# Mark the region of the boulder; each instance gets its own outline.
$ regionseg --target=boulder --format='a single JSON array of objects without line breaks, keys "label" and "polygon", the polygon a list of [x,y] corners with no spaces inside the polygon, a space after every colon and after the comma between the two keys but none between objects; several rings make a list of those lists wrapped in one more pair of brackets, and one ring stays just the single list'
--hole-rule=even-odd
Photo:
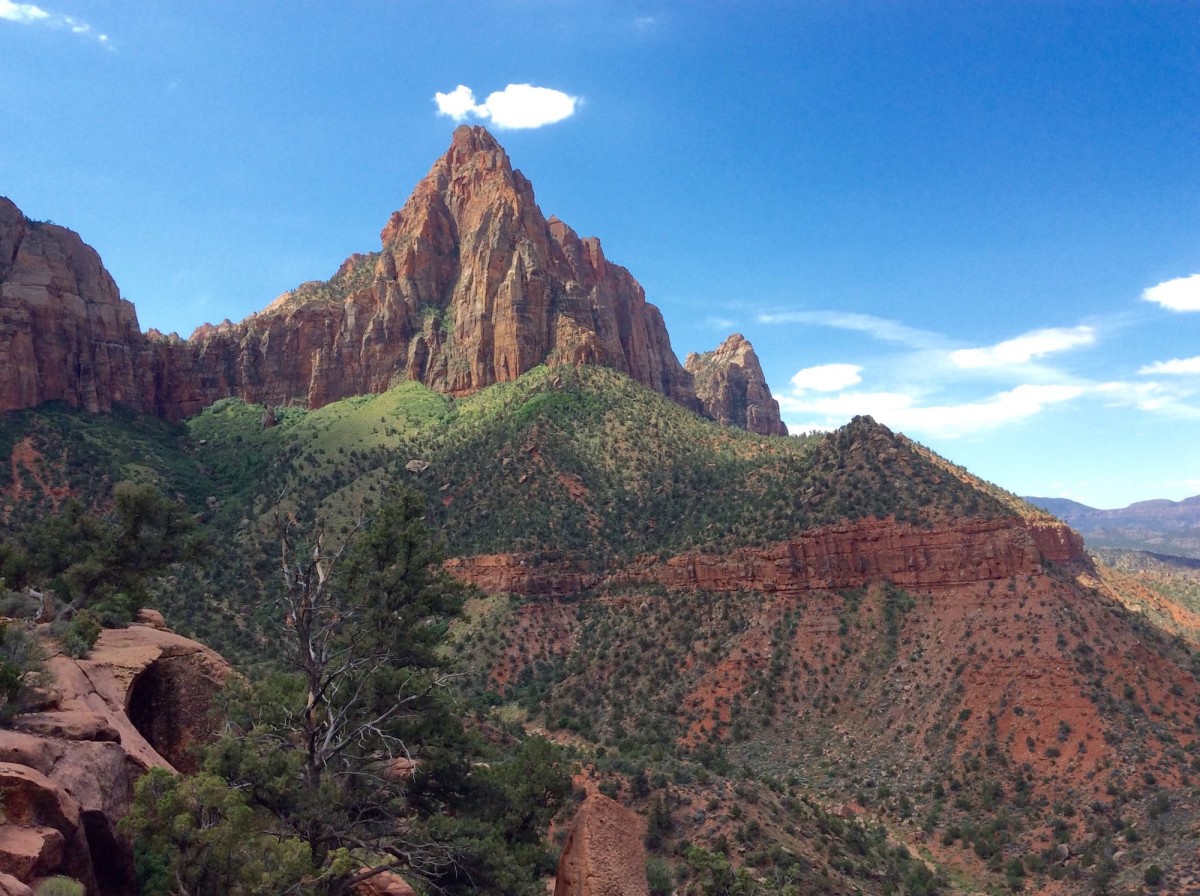
[{"label": "boulder", "polygon": [[[32,768],[8,763],[0,763],[0,805],[5,823],[0,826],[0,842],[24,843],[27,849],[32,842],[20,829],[53,829],[61,838],[62,848],[58,867],[47,868],[39,867],[38,871],[63,873],[78,879],[90,888],[95,888],[96,880],[90,849],[82,821],[79,803],[58,783]],[[18,860],[2,869],[11,874],[21,869]],[[45,846],[38,849],[38,860],[45,858],[50,847]],[[33,869],[27,867],[28,881],[35,877]]]},{"label": "boulder", "polygon": [[416,892],[408,882],[393,872],[383,871],[360,882],[352,888],[352,893],[356,896],[416,896]]},{"label": "boulder", "polygon": [[639,815],[598,793],[589,793],[577,812],[558,864],[554,896],[649,896],[649,887],[645,872],[646,856],[644,846],[646,823]]},{"label": "boulder", "polygon": [[48,875],[60,866],[63,858],[65,839],[60,831],[51,827],[19,827],[12,825],[0,826],[0,872],[15,877],[20,880],[29,880]]},{"label": "boulder", "polygon": [[214,729],[207,713],[213,697],[231,671],[225,661],[206,647],[163,629],[135,624],[123,630],[104,630],[89,657],[78,660],[59,654],[46,661],[59,697],[57,708],[15,717],[16,730],[0,730],[0,870],[13,885],[0,875],[0,896],[53,874],[63,874],[83,882],[90,896],[124,896],[135,890],[131,849],[116,826],[131,804],[136,778],[149,767],[173,768],[192,761],[187,745],[209,736]]},{"label": "boulder", "polygon": [[0,896],[34,896],[33,890],[17,878],[7,873],[0,873]]}]

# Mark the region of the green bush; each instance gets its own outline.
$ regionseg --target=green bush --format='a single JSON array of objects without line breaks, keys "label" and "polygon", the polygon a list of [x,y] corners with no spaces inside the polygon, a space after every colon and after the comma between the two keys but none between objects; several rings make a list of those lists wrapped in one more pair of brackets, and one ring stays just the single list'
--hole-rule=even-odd
[{"label": "green bush", "polygon": [[665,860],[655,856],[646,859],[646,874],[651,896],[669,896],[673,891],[671,868]]},{"label": "green bush", "polygon": [[0,720],[6,720],[25,709],[30,679],[43,671],[44,654],[39,643],[22,627],[0,622]]},{"label": "green bush", "polygon": [[98,639],[101,629],[100,623],[91,612],[84,610],[76,613],[62,631],[60,639],[63,650],[76,659],[83,658],[88,655]]},{"label": "green bush", "polygon": [[44,880],[37,888],[35,892],[36,896],[84,896],[85,890],[83,884],[72,878],[61,876],[56,876]]}]

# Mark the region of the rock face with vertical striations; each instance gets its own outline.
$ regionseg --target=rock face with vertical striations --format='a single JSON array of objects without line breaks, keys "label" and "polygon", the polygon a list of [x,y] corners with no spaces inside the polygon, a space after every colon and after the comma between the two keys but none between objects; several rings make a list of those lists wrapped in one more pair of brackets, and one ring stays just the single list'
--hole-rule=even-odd
[{"label": "rock face with vertical striations", "polygon": [[684,366],[694,379],[694,386],[703,414],[723,424],[737,426],[762,435],[787,435],[787,429],[780,417],[779,405],[770,392],[758,358],[751,344],[741,334],[733,334],[712,352],[689,354]]},{"label": "rock face with vertical striations", "polygon": [[227,396],[272,406],[297,403],[316,408],[348,396],[381,392],[397,381],[414,380],[458,396],[514,379],[539,364],[589,364],[610,367],[689,408],[760,433],[786,433],[751,347],[739,336],[695,362],[705,385],[698,400],[692,374],[677,362],[661,315],[628,270],[608,261],[596,237],[581,238],[559,218],[542,216],[529,183],[486,129],[463,126],[456,130],[450,147],[382,229],[380,251],[350,256],[329,281],[303,284],[239,323],[201,326],[186,340],[140,331],[133,306],[122,298],[95,251],[67,228],[29,221],[10,201],[0,198],[0,411],[58,400],[99,413],[120,404],[173,419],[184,418]]},{"label": "rock face with vertical striations", "polygon": [[535,201],[532,186],[486,129],[466,126],[456,129],[451,146],[382,230],[380,252],[349,257],[330,281],[304,284],[241,323],[199,328],[185,345],[176,347],[171,369],[177,371],[165,414],[185,417],[226,394],[268,404],[300,402],[316,407],[347,396],[382,391],[395,381],[416,380],[444,393],[465,394],[515,378],[542,363],[598,364],[614,368],[690,408],[698,409],[690,377],[674,356],[662,317],[627,270],[607,261],[597,239],[581,239],[558,218],[545,219]]},{"label": "rock face with vertical striations", "polygon": [[52,224],[29,221],[11,201],[0,196],[0,410],[22,408],[57,400],[95,412],[108,412],[116,402],[146,411],[154,409],[153,364],[147,341],[140,331],[133,304],[121,299],[115,283],[102,264],[98,254],[72,230]]}]

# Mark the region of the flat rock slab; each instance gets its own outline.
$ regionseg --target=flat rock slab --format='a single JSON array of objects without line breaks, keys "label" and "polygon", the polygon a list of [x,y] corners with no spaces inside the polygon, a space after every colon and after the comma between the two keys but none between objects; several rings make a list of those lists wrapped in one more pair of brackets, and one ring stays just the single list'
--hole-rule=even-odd
[{"label": "flat rock slab", "polygon": [[58,712],[29,713],[15,716],[12,723],[17,730],[36,735],[74,741],[92,741],[121,743],[121,733],[111,725],[105,715],[87,710],[63,710]]},{"label": "flat rock slab", "polygon": [[65,839],[58,830],[48,827],[19,827],[12,825],[0,825],[0,872],[13,876],[20,880],[28,880],[48,875],[59,867],[64,855]]}]

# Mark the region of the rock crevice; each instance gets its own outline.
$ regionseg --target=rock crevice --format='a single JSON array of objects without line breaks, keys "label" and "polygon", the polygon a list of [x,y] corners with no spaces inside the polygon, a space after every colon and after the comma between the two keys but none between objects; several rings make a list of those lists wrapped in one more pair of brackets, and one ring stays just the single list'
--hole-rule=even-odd
[{"label": "rock crevice", "polygon": [[[83,882],[90,896],[123,896],[136,892],[130,847],[117,831],[117,822],[131,806],[134,781],[149,767],[173,768],[171,760],[190,761],[185,748],[188,742],[205,738],[212,731],[207,708],[231,670],[216,653],[197,643],[149,625],[133,625],[126,629],[104,630],[90,656],[80,661],[56,654],[47,663],[52,681],[46,707],[36,713],[15,716],[12,730],[0,730],[0,871],[26,884],[53,874],[64,874]],[[141,725],[152,733],[166,727],[173,733],[164,745],[145,737],[126,713],[136,686],[148,669],[164,683],[165,692],[186,698],[161,701],[153,710],[170,718],[150,717]]]}]

